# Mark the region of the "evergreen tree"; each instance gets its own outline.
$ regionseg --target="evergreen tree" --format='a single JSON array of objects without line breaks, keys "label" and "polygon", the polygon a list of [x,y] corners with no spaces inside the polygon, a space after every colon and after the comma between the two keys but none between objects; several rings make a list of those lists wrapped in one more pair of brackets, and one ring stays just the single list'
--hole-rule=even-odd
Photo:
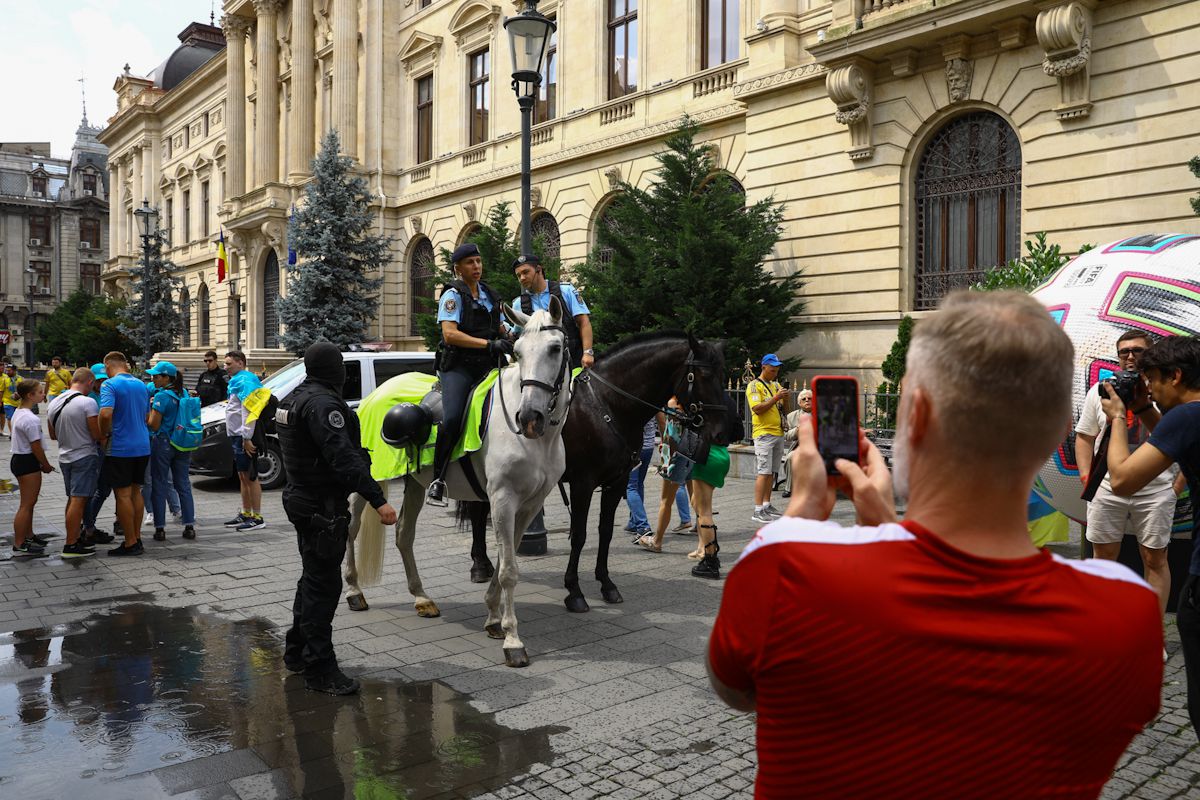
[{"label": "evergreen tree", "polygon": [[[473,243],[479,248],[484,267],[483,281],[498,293],[502,302],[509,303],[521,293],[521,287],[511,266],[520,254],[519,236],[509,227],[513,217],[511,202],[501,202],[489,209],[479,229],[466,238],[466,242]],[[418,325],[428,348],[434,351],[441,340],[440,328],[436,323],[437,296],[420,299],[429,311],[418,317]],[[454,278],[451,260],[451,251],[443,247],[439,251],[434,280],[436,286],[443,286]],[[559,259],[546,259],[543,239],[539,236],[532,241],[534,253],[542,259],[545,273],[548,279],[557,279],[561,267]],[[440,288],[434,294],[440,296]]]},{"label": "evergreen tree", "polygon": [[364,342],[378,307],[378,292],[383,280],[375,276],[390,260],[391,238],[371,233],[375,214],[370,210],[371,194],[365,179],[351,174],[352,159],[339,155],[339,137],[332,129],[324,138],[320,152],[312,162],[313,179],[307,185],[304,205],[293,214],[288,227],[289,245],[297,252],[297,266],[288,270],[287,295],[278,302],[279,319],[283,326],[282,345],[300,356],[312,342],[326,340],[340,346]]},{"label": "evergreen tree", "polygon": [[94,297],[82,287],[74,292],[51,313],[39,322],[36,329],[36,355],[39,361],[48,363],[55,356],[60,356],[72,363],[78,363],[69,354],[71,339],[84,316],[90,310]]},{"label": "evergreen tree", "polygon": [[[694,140],[700,127],[687,118],[666,141],[666,150],[657,155],[656,181],[645,191],[625,181],[598,231],[599,247],[576,271],[585,288],[598,348],[640,331],[682,328],[700,337],[727,340],[726,361],[732,372],[746,358],[756,361],[765,353],[773,351],[797,336],[803,304],[796,296],[803,284],[798,272],[779,278],[763,265],[780,237],[783,207],[767,197],[747,207],[744,196],[716,169],[710,149]],[[601,248],[612,250],[609,264],[599,257]],[[784,369],[797,367],[799,359],[788,359]]]},{"label": "evergreen tree", "polygon": [[90,365],[101,361],[108,352],[117,351],[132,357],[141,355],[141,345],[125,336],[120,329],[120,322],[125,302],[106,296],[91,297],[91,304],[78,320],[70,336],[66,349],[68,361]]},{"label": "evergreen tree", "polygon": [[[149,355],[175,349],[183,333],[183,311],[174,298],[182,290],[183,282],[175,273],[177,266],[162,256],[165,234],[160,230],[152,247],[149,263],[143,258],[132,268],[131,299],[121,310],[120,332],[137,344],[139,354],[145,341],[149,343]],[[145,296],[150,298],[148,320],[144,319],[146,313]],[[143,336],[144,323],[149,331],[148,337]]]},{"label": "evergreen tree", "polygon": [[[1188,167],[1191,172],[1196,178],[1200,178],[1200,156],[1195,156],[1188,161]],[[1191,206],[1195,214],[1200,215],[1200,194],[1199,196],[1190,199]]]}]

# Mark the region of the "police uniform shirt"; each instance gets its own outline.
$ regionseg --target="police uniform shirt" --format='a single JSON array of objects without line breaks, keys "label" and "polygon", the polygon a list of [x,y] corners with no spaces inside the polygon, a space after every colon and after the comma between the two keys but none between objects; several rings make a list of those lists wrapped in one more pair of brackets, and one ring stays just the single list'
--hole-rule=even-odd
[{"label": "police uniform shirt", "polygon": [[[437,323],[449,321],[461,324],[462,320],[463,299],[457,289],[449,288],[442,294],[439,304]],[[480,288],[478,301],[489,313],[494,309],[490,297]]]},{"label": "police uniform shirt", "polygon": [[[580,293],[572,284],[565,282],[560,282],[560,290],[570,316],[589,315],[590,312]],[[533,310],[549,310],[551,293],[547,282],[546,288],[538,293],[530,292]],[[513,301],[513,307],[519,310],[521,306],[521,297],[519,296]]]}]

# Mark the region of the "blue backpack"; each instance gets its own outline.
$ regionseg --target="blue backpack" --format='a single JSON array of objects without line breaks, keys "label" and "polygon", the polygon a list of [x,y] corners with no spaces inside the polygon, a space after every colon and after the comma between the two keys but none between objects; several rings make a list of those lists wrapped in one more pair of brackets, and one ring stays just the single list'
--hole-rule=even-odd
[{"label": "blue backpack", "polygon": [[198,449],[203,437],[203,427],[201,421],[201,399],[185,392],[185,396],[181,399],[177,399],[178,410],[174,426],[170,434],[169,440],[172,446],[179,451],[188,452]]}]

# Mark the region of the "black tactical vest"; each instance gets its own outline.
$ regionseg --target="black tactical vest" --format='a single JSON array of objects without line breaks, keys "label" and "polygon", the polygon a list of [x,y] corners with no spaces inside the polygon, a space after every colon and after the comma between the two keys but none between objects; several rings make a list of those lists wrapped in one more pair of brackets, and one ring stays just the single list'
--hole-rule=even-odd
[{"label": "black tactical vest", "polygon": [[[500,337],[500,326],[501,312],[499,299],[486,283],[480,282],[479,289],[481,297],[486,294],[492,304],[491,312],[478,300],[474,298],[465,283],[459,280],[455,280],[448,283],[443,289],[443,294],[450,288],[457,290],[462,307],[462,316],[457,328],[462,332],[473,337],[490,340]],[[483,365],[491,364],[493,360],[486,349],[462,348],[452,346],[443,341],[440,347],[443,352],[440,364],[441,369],[448,370],[459,364]]]},{"label": "black tactical vest", "polygon": [[[357,415],[327,387],[307,380],[280,402],[275,415],[276,429],[281,448],[283,462],[289,486],[308,487],[326,493],[340,491],[341,484],[330,480],[330,463],[310,433],[309,417],[332,405],[339,405],[352,442],[357,446],[360,439]],[[313,402],[324,397],[334,402]],[[317,420],[322,425],[326,420]]]},{"label": "black tactical vest", "polygon": [[[562,326],[567,340],[567,344],[570,356],[571,368],[580,367],[583,353],[582,341],[577,322],[572,315],[562,294],[560,282],[548,280],[547,284],[550,295],[558,298],[562,305],[563,313]],[[532,294],[528,292],[522,292],[520,299],[521,312],[528,316],[534,312]]]}]

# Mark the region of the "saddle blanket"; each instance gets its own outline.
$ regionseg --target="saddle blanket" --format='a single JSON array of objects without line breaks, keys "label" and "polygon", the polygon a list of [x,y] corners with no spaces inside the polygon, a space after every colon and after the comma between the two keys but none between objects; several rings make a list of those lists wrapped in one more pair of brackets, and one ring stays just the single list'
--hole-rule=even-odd
[{"label": "saddle blanket", "polygon": [[[357,410],[360,422],[362,447],[370,454],[372,478],[381,481],[402,477],[433,465],[437,426],[432,426],[428,439],[420,447],[396,448],[384,443],[381,433],[384,417],[397,404],[407,402],[417,404],[432,388],[437,379],[433,376],[416,372],[393,376],[364,398]],[[481,449],[490,405],[490,395],[500,371],[493,369],[475,388],[469,401],[463,433],[452,452],[451,461]]]}]

